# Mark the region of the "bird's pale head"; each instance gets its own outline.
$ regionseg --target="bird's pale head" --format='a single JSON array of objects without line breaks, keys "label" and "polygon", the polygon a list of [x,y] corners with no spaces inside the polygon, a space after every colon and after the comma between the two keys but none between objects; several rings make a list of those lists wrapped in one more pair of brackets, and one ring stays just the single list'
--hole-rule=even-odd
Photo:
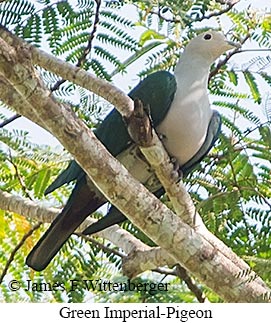
[{"label": "bird's pale head", "polygon": [[234,48],[239,48],[240,44],[229,41],[223,34],[212,30],[210,30],[200,34],[191,40],[184,51],[189,55],[199,55],[207,59],[211,63],[215,61],[218,57],[227,51]]}]

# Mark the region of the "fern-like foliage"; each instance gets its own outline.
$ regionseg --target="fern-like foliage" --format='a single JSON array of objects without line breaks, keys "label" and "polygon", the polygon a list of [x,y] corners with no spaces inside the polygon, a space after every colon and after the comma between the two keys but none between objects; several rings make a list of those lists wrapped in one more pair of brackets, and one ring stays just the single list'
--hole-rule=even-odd
[{"label": "fern-like foliage", "polygon": [[[9,28],[14,30],[17,35],[33,43],[37,46],[47,46],[56,55],[65,56],[67,60],[75,64],[78,62],[88,44],[90,37],[95,38],[90,54],[89,61],[85,63],[85,68],[89,68],[98,76],[110,80],[110,76],[105,65],[110,64],[116,67],[120,65],[119,59],[114,55],[109,55],[110,52],[105,50],[105,45],[126,51],[135,52],[138,47],[137,42],[130,34],[130,29],[134,27],[131,21],[107,8],[104,8],[95,14],[95,1],[77,1],[77,4],[72,1],[50,1],[42,2],[43,6],[37,3],[35,4],[31,1],[20,1],[14,0],[0,5],[0,22]],[[92,35],[94,23],[98,15],[97,29],[97,33]]]}]

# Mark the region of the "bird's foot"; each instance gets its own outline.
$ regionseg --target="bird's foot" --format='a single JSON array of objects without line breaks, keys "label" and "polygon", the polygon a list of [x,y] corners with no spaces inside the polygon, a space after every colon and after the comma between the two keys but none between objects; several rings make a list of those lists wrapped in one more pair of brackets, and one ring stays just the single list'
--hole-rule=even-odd
[{"label": "bird's foot", "polygon": [[153,135],[152,134],[153,124],[150,115],[150,109],[149,105],[145,105],[142,101],[136,98],[134,101],[134,110],[131,116],[123,118],[125,123],[126,123],[128,132],[133,141],[140,146],[145,147],[149,147],[151,144]]}]

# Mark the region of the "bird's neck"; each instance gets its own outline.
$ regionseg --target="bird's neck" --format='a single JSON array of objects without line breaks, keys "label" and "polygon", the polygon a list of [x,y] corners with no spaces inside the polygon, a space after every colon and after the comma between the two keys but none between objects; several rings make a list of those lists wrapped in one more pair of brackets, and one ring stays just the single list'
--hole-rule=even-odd
[{"label": "bird's neck", "polygon": [[210,65],[205,59],[198,55],[194,57],[187,55],[184,53],[177,64],[175,70],[175,75],[177,82],[177,86],[178,90],[181,89],[185,93],[189,88],[191,91],[191,87],[197,87],[199,86],[207,90]]}]

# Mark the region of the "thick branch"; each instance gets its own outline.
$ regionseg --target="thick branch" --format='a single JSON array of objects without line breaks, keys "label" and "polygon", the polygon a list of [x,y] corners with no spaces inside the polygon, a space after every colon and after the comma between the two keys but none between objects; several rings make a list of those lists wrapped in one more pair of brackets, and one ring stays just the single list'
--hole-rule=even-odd
[{"label": "thick branch", "polygon": [[[116,225],[100,232],[95,235],[108,240],[123,250],[128,256],[123,259],[123,273],[129,277],[133,277],[147,270],[151,270],[166,265],[171,266],[175,264],[176,262],[167,252],[159,247],[155,248],[150,248],[125,230],[121,229]],[[45,223],[51,223],[55,217],[60,211],[59,209],[42,206],[41,204],[19,196],[15,196],[9,193],[0,190],[0,209],[6,210],[12,212],[17,213],[34,220]],[[91,224],[97,221],[89,217],[78,229],[77,232],[81,232]]]},{"label": "thick branch", "polygon": [[18,108],[17,110],[23,109],[27,106],[28,115],[25,115],[29,120],[32,115],[32,121],[41,126],[44,127],[41,121],[38,117],[34,117],[36,116],[34,112],[32,112],[32,106],[13,88],[9,82],[7,82],[0,74],[0,81],[1,97],[1,101],[7,105],[13,107],[15,102],[16,102],[16,107],[18,104]]}]

